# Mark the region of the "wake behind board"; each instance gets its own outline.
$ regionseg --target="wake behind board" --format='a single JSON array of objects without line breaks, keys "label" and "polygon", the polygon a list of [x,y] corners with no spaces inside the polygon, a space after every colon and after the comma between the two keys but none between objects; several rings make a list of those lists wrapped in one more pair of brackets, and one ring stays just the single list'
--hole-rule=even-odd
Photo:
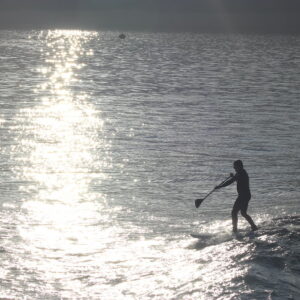
[{"label": "wake behind board", "polygon": [[208,234],[199,234],[194,233],[190,234],[193,238],[202,239],[211,239],[212,235]]},{"label": "wake behind board", "polygon": [[246,241],[251,240],[256,237],[256,236],[255,232],[251,231],[240,231],[236,233],[227,233],[229,232],[212,234],[199,233],[201,234],[195,233],[191,233],[190,236],[198,240],[197,244],[198,243],[201,247],[202,248],[219,244],[235,240],[242,241]]},{"label": "wake behind board", "polygon": [[243,231],[241,232],[237,232],[232,234],[234,238],[238,239],[238,240],[246,238],[252,239],[256,237],[256,235],[254,231],[249,231],[243,232]]},{"label": "wake behind board", "polygon": [[193,233],[189,235],[198,240],[197,243],[197,248],[200,249],[210,246],[212,246],[220,244],[232,240],[232,236],[231,235],[227,233],[209,234],[199,233],[201,234]]}]

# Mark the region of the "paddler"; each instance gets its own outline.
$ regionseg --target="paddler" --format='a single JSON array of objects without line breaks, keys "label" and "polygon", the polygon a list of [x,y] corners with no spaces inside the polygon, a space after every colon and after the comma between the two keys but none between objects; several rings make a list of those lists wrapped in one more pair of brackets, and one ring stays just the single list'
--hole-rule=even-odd
[{"label": "paddler", "polygon": [[215,187],[215,189],[219,189],[227,186],[231,184],[236,181],[237,183],[237,188],[238,196],[234,204],[232,211],[232,218],[233,232],[237,232],[238,212],[241,211],[241,215],[246,219],[251,226],[252,232],[258,229],[251,217],[247,214],[248,204],[251,198],[249,183],[249,177],[246,171],[243,166],[242,160],[237,160],[233,163],[233,167],[237,173],[235,175],[231,173],[231,178],[227,181]]}]

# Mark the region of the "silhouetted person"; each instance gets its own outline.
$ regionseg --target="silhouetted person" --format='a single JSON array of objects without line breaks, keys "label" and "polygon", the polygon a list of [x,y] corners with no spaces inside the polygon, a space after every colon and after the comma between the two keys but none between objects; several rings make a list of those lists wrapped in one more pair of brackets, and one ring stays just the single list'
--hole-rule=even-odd
[{"label": "silhouetted person", "polygon": [[236,172],[236,175],[231,174],[231,178],[224,183],[215,188],[218,189],[229,185],[236,181],[237,183],[237,188],[238,196],[234,204],[232,211],[232,216],[233,232],[237,232],[238,212],[241,211],[241,215],[248,221],[251,226],[251,229],[254,231],[258,229],[252,219],[247,213],[248,204],[251,198],[249,183],[249,178],[247,173],[243,166],[242,160],[238,160],[234,162],[233,166]]}]

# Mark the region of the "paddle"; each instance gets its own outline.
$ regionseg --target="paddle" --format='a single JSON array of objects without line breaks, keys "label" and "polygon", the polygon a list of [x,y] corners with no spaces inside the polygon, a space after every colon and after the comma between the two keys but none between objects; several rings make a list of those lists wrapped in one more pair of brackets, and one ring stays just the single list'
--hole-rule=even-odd
[{"label": "paddle", "polygon": [[[198,208],[205,199],[216,190],[216,187],[208,193],[204,198],[198,199],[195,200],[195,207]],[[233,176],[231,175],[228,177],[222,182],[217,186],[219,186],[223,184]]]}]

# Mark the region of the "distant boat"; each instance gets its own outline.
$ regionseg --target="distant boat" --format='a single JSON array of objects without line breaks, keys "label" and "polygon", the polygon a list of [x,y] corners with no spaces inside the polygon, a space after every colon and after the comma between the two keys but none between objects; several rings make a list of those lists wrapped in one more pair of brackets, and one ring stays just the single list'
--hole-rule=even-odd
[{"label": "distant boat", "polygon": [[126,35],[122,33],[122,34],[119,35],[120,40],[121,39],[125,39],[126,37]]}]

